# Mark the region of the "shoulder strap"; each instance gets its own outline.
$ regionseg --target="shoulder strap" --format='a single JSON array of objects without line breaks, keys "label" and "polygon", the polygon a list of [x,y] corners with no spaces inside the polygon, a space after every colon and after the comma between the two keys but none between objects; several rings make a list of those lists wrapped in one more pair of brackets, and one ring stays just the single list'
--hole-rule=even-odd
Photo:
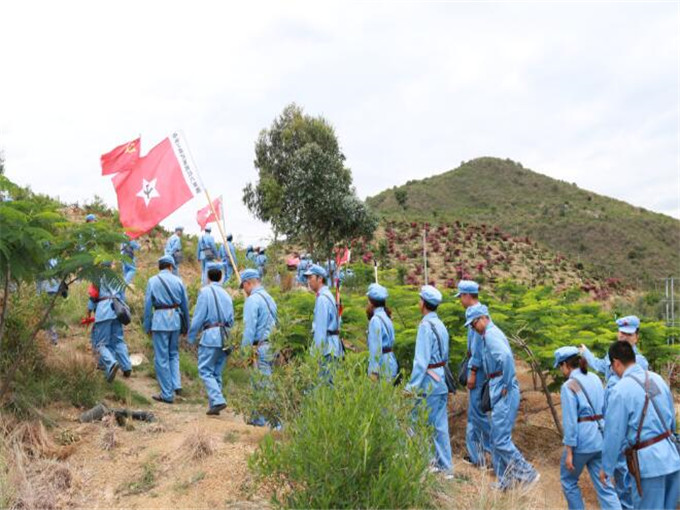
[{"label": "shoulder strap", "polygon": [[217,298],[217,294],[213,286],[209,284],[209,287],[212,292],[216,308],[218,318],[218,322],[222,322],[226,324],[231,328],[231,324],[227,324],[222,318],[222,316],[220,310],[219,302]]},{"label": "shoulder strap", "polygon": [[386,322],[380,315],[374,314],[374,318],[375,317],[380,320],[383,325],[384,325],[390,339],[394,342],[394,338],[391,331]]},{"label": "shoulder strap", "polygon": [[[593,405],[585,388],[582,384],[578,379],[574,377],[570,380],[572,380],[579,386],[585,397],[593,413],[593,416],[598,415]],[[596,422],[599,430],[602,435],[605,433],[601,424],[601,420],[597,419]]]},{"label": "shoulder strap", "polygon": [[161,276],[162,275],[158,275],[158,278],[167,293],[168,293],[169,299],[173,304],[178,305],[179,305],[179,303],[175,303],[173,297],[173,296],[167,284]]},{"label": "shoulder strap", "polygon": [[265,304],[267,308],[269,314],[273,319],[276,326],[279,326],[279,322],[277,316],[273,313],[268,301],[265,296],[258,292],[253,294],[261,297]]},{"label": "shoulder strap", "polygon": [[[670,430],[670,427],[667,426],[653,398],[650,394],[649,389],[649,374],[647,370],[645,373],[645,382],[643,383],[638,379],[634,376],[629,374],[628,377],[630,377],[636,382],[640,385],[645,392],[645,409],[647,406],[649,401],[651,401],[653,407],[662,426],[666,430]],[[642,419],[641,418],[640,429],[642,424]],[[643,419],[644,417],[644,410],[643,412]],[[638,440],[639,443],[639,437]]]},{"label": "shoulder strap", "polygon": [[331,303],[332,305],[332,309],[335,310],[336,321],[338,324],[338,330],[340,326],[339,321],[337,315],[337,305],[335,302],[328,294],[322,293],[321,296],[323,296],[327,298]]},{"label": "shoulder strap", "polygon": [[[439,335],[433,322],[429,321],[426,321],[430,326],[437,340],[441,359],[444,358],[443,349],[443,344],[441,339]],[[442,359],[441,361],[445,361],[449,362],[446,360]]]}]

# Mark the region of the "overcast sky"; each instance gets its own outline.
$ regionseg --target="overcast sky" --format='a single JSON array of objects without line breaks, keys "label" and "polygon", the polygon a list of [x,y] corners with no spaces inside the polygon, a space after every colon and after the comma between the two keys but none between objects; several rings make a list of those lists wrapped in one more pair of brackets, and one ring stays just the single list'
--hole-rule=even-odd
[{"label": "overcast sky", "polygon": [[[255,137],[293,100],[310,114],[322,114],[334,125],[361,198],[389,187],[442,172],[478,156],[509,157],[534,170],[652,210],[680,218],[680,8],[678,2],[603,3],[303,2],[200,2],[196,1],[36,2],[0,2],[0,150],[4,151],[9,178],[69,202],[90,200],[96,193],[115,206],[115,195],[109,179],[100,176],[99,155],[142,134],[142,154],[175,129],[183,130],[211,194],[224,196],[228,227],[242,243],[258,242],[269,230],[249,215],[241,200],[243,186],[257,177],[253,166]],[[196,232],[195,212],[207,202],[196,197],[162,224],[170,227],[179,222]]]}]

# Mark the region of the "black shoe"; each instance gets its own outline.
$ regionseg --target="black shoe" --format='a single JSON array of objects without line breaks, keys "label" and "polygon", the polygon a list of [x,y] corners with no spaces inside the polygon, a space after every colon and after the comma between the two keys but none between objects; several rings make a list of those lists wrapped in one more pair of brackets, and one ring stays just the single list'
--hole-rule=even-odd
[{"label": "black shoe", "polygon": [[175,389],[174,391],[175,395],[180,396],[182,396],[182,388],[178,388],[180,389]]},{"label": "black shoe", "polygon": [[209,410],[205,413],[208,415],[219,415],[221,411],[227,407],[227,405],[223,403],[209,408]]},{"label": "black shoe", "polygon": [[124,372],[123,370],[123,375],[125,378],[129,378],[131,376],[132,370],[125,370]]},{"label": "black shoe", "polygon": [[116,361],[114,363],[106,378],[107,383],[111,383],[115,378],[116,374],[119,369],[119,365]]},{"label": "black shoe", "polygon": [[168,404],[173,404],[173,401],[163,399],[161,395],[159,394],[157,395],[152,395],[152,399],[157,401],[160,402]]}]

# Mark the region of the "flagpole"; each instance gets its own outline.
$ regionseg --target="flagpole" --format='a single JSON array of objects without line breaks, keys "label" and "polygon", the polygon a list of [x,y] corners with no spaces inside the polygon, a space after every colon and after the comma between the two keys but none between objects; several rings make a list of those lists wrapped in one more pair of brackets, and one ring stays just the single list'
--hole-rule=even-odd
[{"label": "flagpole", "polygon": [[377,285],[378,281],[378,264],[376,259],[374,259],[374,276],[375,282]]},{"label": "flagpole", "polygon": [[423,253],[424,267],[424,271],[425,285],[428,285],[428,271],[427,258],[426,237],[426,232],[424,229],[423,234]]}]

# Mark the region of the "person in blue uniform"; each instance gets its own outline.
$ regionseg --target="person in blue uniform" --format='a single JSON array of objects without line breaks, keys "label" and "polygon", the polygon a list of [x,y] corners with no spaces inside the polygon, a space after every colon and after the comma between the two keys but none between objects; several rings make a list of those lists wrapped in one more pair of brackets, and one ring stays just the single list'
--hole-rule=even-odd
[{"label": "person in blue uniform", "polygon": [[234,263],[238,268],[238,263],[235,246],[232,241],[233,237],[231,233],[229,233],[226,238],[227,242],[227,247],[223,244],[220,245],[219,252],[219,257],[222,262],[224,278],[223,282],[226,286],[234,272],[234,270],[227,251],[228,248]]},{"label": "person in blue uniform", "polygon": [[368,375],[374,379],[383,378],[393,382],[398,375],[398,363],[393,351],[395,340],[395,332],[391,317],[391,312],[386,303],[388,296],[388,290],[381,285],[374,283],[369,286],[367,294],[368,302],[366,311],[369,322],[367,333],[367,343],[369,352]]},{"label": "person in blue uniform", "polygon": [[312,328],[313,338],[312,353],[321,356],[324,367],[328,368],[332,362],[341,359],[343,355],[343,347],[339,338],[340,322],[339,315],[335,300],[330,290],[326,285],[327,271],[319,265],[311,265],[304,274],[306,275],[309,288],[316,294],[313,323]]},{"label": "person in blue uniform", "polygon": [[411,377],[404,390],[419,397],[419,405],[424,401],[428,409],[428,422],[434,429],[434,458],[432,462],[433,470],[443,474],[446,479],[453,477],[453,466],[449,432],[447,407],[448,395],[443,366],[449,361],[449,333],[437,314],[437,309],[442,300],[442,293],[432,286],[426,285],[421,288],[419,306],[422,317],[417,333]]},{"label": "person in blue uniform", "polygon": [[[241,272],[241,286],[246,296],[243,312],[244,329],[241,344],[242,348],[254,348],[257,356],[257,369],[259,373],[258,377],[253,379],[253,384],[258,391],[267,391],[272,374],[274,359],[274,353],[269,341],[272,332],[278,321],[277,316],[278,312],[276,303],[261,284],[259,272],[254,269],[247,269]],[[264,416],[252,416],[248,423],[256,426],[265,426],[267,422]],[[273,428],[279,423],[272,423]]]},{"label": "person in blue uniform", "polygon": [[[481,390],[486,377],[482,361],[482,344],[479,340],[478,335],[473,328],[467,327],[467,351],[466,356],[468,360],[467,371],[468,369],[467,386],[469,392],[466,431],[466,444],[467,454],[462,460],[480,468],[487,468],[486,454],[491,455],[490,423],[487,414],[482,412],[480,407],[481,399]],[[458,283],[456,295],[465,309],[478,304],[479,286],[476,282],[468,280],[462,280]]]},{"label": "person in blue uniform", "polygon": [[676,509],[679,503],[680,491],[680,456],[675,436],[676,420],[673,395],[664,380],[657,374],[643,368],[636,360],[636,354],[631,343],[624,341],[616,341],[608,349],[611,369],[620,380],[611,388],[605,416],[604,441],[600,478],[603,483],[612,483],[621,449],[630,449],[638,458],[640,491],[637,487],[637,482],[633,483],[634,499],[634,509]]},{"label": "person in blue uniform", "polygon": [[[102,277],[99,283],[99,295],[96,301],[91,301],[94,309],[95,319],[91,340],[96,351],[99,355],[98,364],[104,369],[107,382],[112,382],[118,370],[122,368],[125,378],[131,375],[132,367],[127,346],[124,340],[123,326],[118,319],[112,305],[112,300],[117,299],[124,301],[123,289],[119,288],[113,283]],[[111,262],[105,262],[104,265],[111,266]]]},{"label": "person in blue uniform", "polygon": [[261,248],[255,258],[255,262],[259,273],[260,274],[260,278],[264,277],[266,270],[266,266],[268,258],[265,253],[265,248]]},{"label": "person in blue uniform", "polygon": [[531,464],[527,462],[512,440],[512,434],[519,406],[520,396],[519,385],[516,377],[514,359],[509,343],[503,332],[491,322],[487,307],[481,304],[477,304],[466,309],[466,326],[471,326],[478,334],[483,347],[482,361],[489,387],[491,406],[491,433],[493,466],[498,479],[496,488],[504,490],[523,485],[530,486],[537,482],[540,476]]},{"label": "person in blue uniform", "polygon": [[307,270],[312,264],[311,257],[307,254],[303,254],[300,259],[297,269],[297,282],[302,285],[306,285],[307,281],[306,277],[304,274]]},{"label": "person in blue uniform", "polygon": [[181,226],[177,226],[174,231],[173,235],[169,238],[165,246],[164,255],[173,258],[173,262],[172,273],[177,276],[179,275],[179,266],[183,260],[182,245],[181,238],[184,228]]},{"label": "person in blue uniform", "polygon": [[[258,253],[254,250],[252,245],[248,245],[246,249],[246,251],[245,255],[246,259],[252,261],[250,262],[255,262],[255,258],[257,254]],[[257,251],[259,252],[259,247]]]},{"label": "person in blue uniform", "polygon": [[88,214],[85,219],[86,223],[92,223],[96,222],[96,216],[93,214]]},{"label": "person in blue uniform", "polygon": [[205,286],[207,279],[207,272],[206,268],[208,263],[216,259],[218,255],[218,251],[213,237],[211,234],[211,227],[205,226],[204,233],[199,239],[197,245],[197,258],[201,263],[201,284]]},{"label": "person in blue uniform", "polygon": [[140,244],[135,240],[131,240],[122,244],[120,253],[125,257],[122,264],[123,270],[123,276],[126,284],[130,285],[137,271],[135,252],[140,250],[141,248]]},{"label": "person in blue uniform", "polygon": [[[36,282],[37,292],[39,295],[44,293],[51,297],[59,293],[60,293],[60,282],[54,278],[44,280],[40,279]],[[57,346],[58,342],[58,334],[55,322],[51,316],[47,320],[45,325],[52,344]],[[52,269],[57,266],[58,261],[56,258],[51,258],[47,264],[47,270]]]},{"label": "person in blue uniform", "polygon": [[226,408],[226,400],[223,393],[222,375],[227,359],[227,354],[224,349],[223,329],[227,332],[232,328],[234,320],[234,312],[232,299],[220,284],[222,276],[222,264],[213,262],[207,265],[207,273],[209,284],[200,289],[188,337],[188,342],[193,345],[200,331],[201,335],[198,350],[198,372],[203,382],[208,396],[209,404],[207,415],[219,415],[222,410]]},{"label": "person in blue uniform", "polygon": [[145,299],[144,324],[144,329],[147,334],[151,335],[154,349],[154,364],[156,375],[160,388],[160,394],[151,396],[155,400],[167,403],[173,403],[175,395],[181,395],[182,386],[179,365],[179,340],[180,334],[186,334],[188,330],[189,313],[186,289],[181,279],[171,273],[174,263],[173,257],[163,256],[158,261],[159,273],[148,280]]},{"label": "person in blue uniform", "polygon": [[[636,355],[636,362],[646,371],[649,367],[648,360],[637,350],[637,344],[639,340],[639,333],[640,319],[635,316],[626,316],[615,321],[618,330],[617,335],[618,340],[630,343]],[[616,482],[615,489],[623,509],[633,509],[634,505],[633,481],[629,473],[625,458],[622,451],[619,456],[619,461],[614,473]],[[588,348],[583,343],[580,347],[581,354],[591,368],[604,375],[606,383],[604,409],[606,410],[609,394],[612,388],[617,384],[620,379],[611,369],[611,362],[608,355],[603,358],[596,358]]]},{"label": "person in blue uniform", "polygon": [[587,370],[587,361],[581,357],[577,348],[572,346],[556,349],[554,368],[558,368],[566,379],[561,388],[561,398],[564,452],[561,459],[560,470],[560,478],[562,490],[570,510],[577,509],[586,509],[578,483],[582,470],[587,467],[601,509],[620,509],[621,505],[613,488],[601,482],[599,476],[602,464],[604,389],[599,378]]}]

